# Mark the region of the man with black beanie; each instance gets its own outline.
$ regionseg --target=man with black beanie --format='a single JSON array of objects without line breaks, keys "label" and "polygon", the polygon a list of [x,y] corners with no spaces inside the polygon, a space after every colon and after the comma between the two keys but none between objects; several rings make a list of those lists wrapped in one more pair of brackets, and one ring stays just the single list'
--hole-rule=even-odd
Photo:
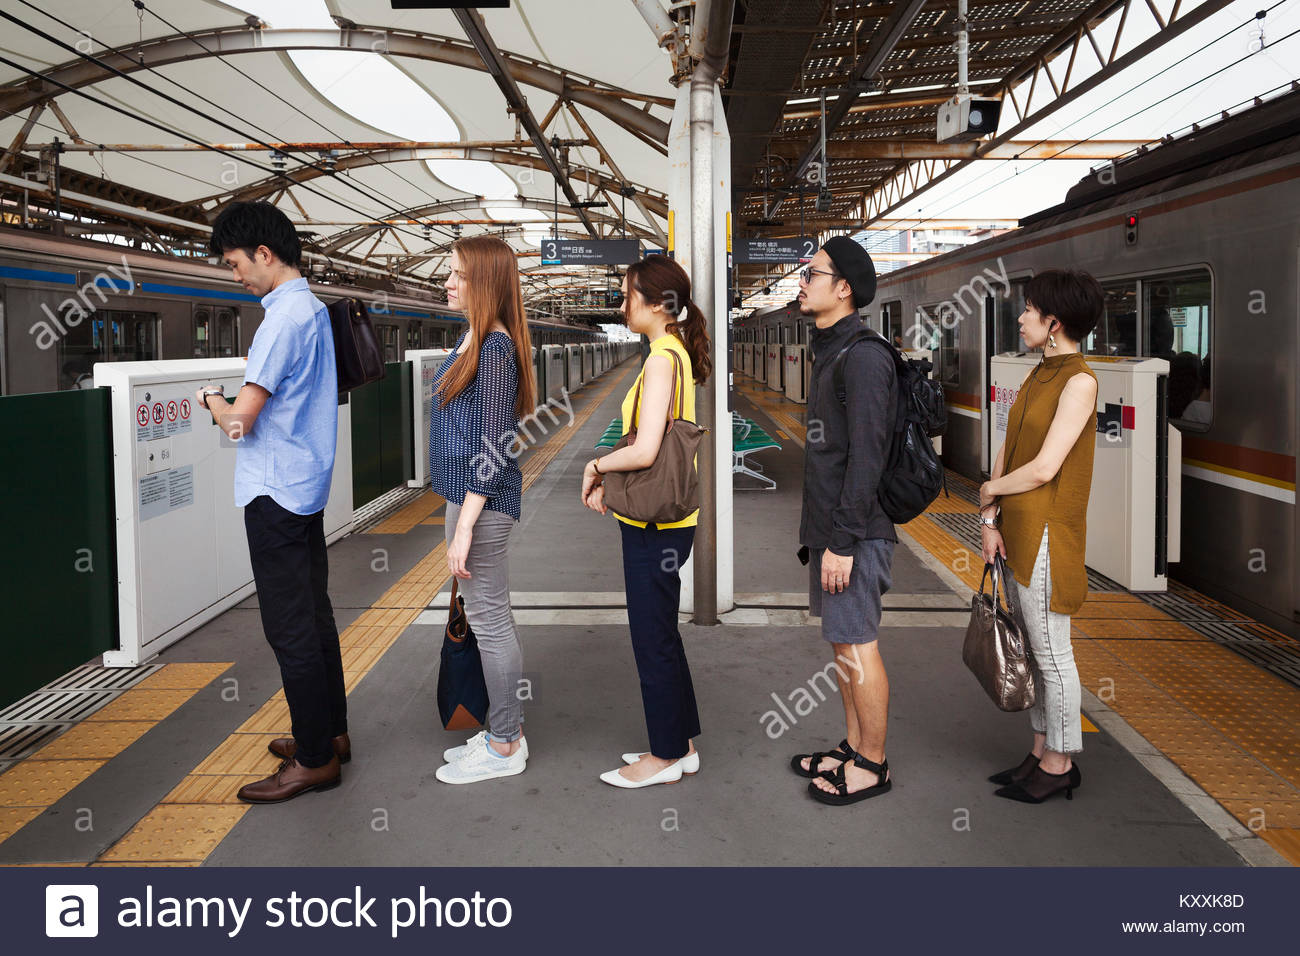
[{"label": "man with black beanie", "polygon": [[807,428],[800,538],[810,569],[810,615],[822,617],[822,637],[831,644],[847,725],[846,737],[836,749],[794,756],[791,767],[801,776],[812,778],[808,792],[823,803],[842,805],[886,793],[892,786],[885,754],[889,685],[876,640],[882,614],[882,597],[892,584],[892,556],[897,539],[893,525],[878,503],[876,492],[887,458],[896,408],[896,371],[888,347],[875,343],[857,343],[865,327],[858,312],[874,298],[877,278],[870,258],[861,245],[844,235],[829,239],[800,274],[799,311],[816,322],[809,339],[814,356],[807,407]]}]

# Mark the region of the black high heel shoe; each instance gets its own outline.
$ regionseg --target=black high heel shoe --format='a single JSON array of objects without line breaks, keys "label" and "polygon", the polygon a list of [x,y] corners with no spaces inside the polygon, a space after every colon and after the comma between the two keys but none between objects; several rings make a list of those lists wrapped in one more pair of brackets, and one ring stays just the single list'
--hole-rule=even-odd
[{"label": "black high heel shoe", "polygon": [[1038,757],[1030,752],[1017,767],[1005,770],[988,777],[989,782],[1000,785],[1006,785],[1023,781],[1038,767],[1040,761]]},{"label": "black high heel shoe", "polygon": [[1032,804],[1039,804],[1058,793],[1064,792],[1067,800],[1072,800],[1072,792],[1081,785],[1081,775],[1076,763],[1064,774],[1049,774],[1038,765],[1024,780],[1004,786],[995,791],[996,796]]}]

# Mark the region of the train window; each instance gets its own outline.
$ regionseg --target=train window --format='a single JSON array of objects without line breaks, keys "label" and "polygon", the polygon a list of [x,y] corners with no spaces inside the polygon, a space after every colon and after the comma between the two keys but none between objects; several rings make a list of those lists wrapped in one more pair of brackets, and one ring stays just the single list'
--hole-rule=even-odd
[{"label": "train window", "polygon": [[231,357],[238,354],[238,340],[237,317],[233,310],[221,309],[216,313],[216,326],[212,352],[213,357]]},{"label": "train window", "polygon": [[1025,352],[1027,348],[1019,333],[1018,321],[1025,308],[1025,289],[1028,279],[1012,279],[1006,292],[997,296],[995,311],[993,354],[1001,354],[1009,352]]},{"label": "train window", "polygon": [[397,326],[391,325],[377,324],[375,328],[375,333],[379,338],[379,344],[384,349],[384,362],[395,362],[400,361],[397,352],[398,345]]},{"label": "train window", "polygon": [[106,312],[102,313],[110,323],[110,342],[111,346],[110,361],[149,361],[158,359],[156,339],[157,315],[152,313]]},{"label": "train window", "polygon": [[1210,359],[1211,279],[1207,270],[1144,279],[1142,283],[1144,354],[1167,359],[1170,364],[1168,387],[1169,416],[1176,426],[1185,431],[1203,431],[1208,429],[1211,420]]},{"label": "train window", "polygon": [[421,328],[419,323],[413,321],[409,323],[407,327],[406,348],[413,350],[421,348]]},{"label": "train window", "polygon": [[937,365],[937,376],[943,384],[955,386],[960,385],[960,353],[958,341],[958,323],[950,322],[942,325],[939,353],[939,359]]},{"label": "train window", "polygon": [[1084,345],[1085,353],[1107,356],[1138,356],[1137,327],[1137,308],[1138,298],[1136,281],[1129,280],[1121,282],[1103,285],[1105,307],[1103,317],[1094,331],[1088,337]]},{"label": "train window", "polygon": [[206,309],[195,310],[193,317],[192,356],[196,358],[205,358],[209,357],[211,325],[211,315]]},{"label": "train window", "polygon": [[63,316],[67,331],[58,343],[59,381],[59,390],[67,390],[93,387],[93,364],[104,359],[103,320],[101,314],[96,313],[73,326],[68,320],[69,316]]},{"label": "train window", "polygon": [[[918,306],[915,316],[914,326],[905,342],[906,346],[913,349],[929,349],[934,350],[940,348],[940,333],[944,324],[942,317],[945,305]],[[949,317],[948,323],[955,325],[954,318]]]},{"label": "train window", "polygon": [[907,344],[903,342],[902,301],[897,300],[885,303],[881,306],[881,326],[879,331],[889,341],[895,344]]}]

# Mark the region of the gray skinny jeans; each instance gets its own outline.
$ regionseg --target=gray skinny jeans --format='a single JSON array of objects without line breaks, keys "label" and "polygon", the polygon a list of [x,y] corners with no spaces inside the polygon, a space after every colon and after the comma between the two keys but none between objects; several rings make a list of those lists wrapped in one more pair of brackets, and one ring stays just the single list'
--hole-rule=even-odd
[{"label": "gray skinny jeans", "polygon": [[1059,753],[1072,754],[1082,751],[1081,704],[1081,688],[1070,636],[1070,615],[1050,611],[1051,579],[1048,530],[1045,526],[1028,587],[1015,581],[1022,615],[1033,657],[1036,683],[1036,701],[1029,713],[1034,732],[1046,734],[1046,748]]},{"label": "gray skinny jeans", "polygon": [[[522,705],[519,695],[522,676],[522,652],[511,607],[508,574],[508,544],[515,522],[508,514],[484,509],[475,523],[466,567],[472,578],[459,580],[459,589],[464,598],[466,615],[478,644],[489,700],[487,727],[493,738],[500,741],[514,741],[522,736]],[[449,546],[454,536],[461,507],[449,501],[446,506],[445,539]]]}]

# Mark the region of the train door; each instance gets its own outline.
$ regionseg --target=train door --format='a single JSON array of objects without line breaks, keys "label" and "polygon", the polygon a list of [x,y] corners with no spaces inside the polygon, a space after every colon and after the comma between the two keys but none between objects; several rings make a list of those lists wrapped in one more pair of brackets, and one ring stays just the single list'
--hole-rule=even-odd
[{"label": "train door", "polygon": [[191,353],[192,358],[231,357],[238,354],[238,316],[234,310],[227,308],[212,309],[203,305],[194,307],[192,318]]},{"label": "train door", "polygon": [[5,286],[0,285],[0,395],[8,394],[7,383],[7,320]]},{"label": "train door", "polygon": [[985,300],[985,326],[981,340],[980,384],[982,437],[981,468],[984,475],[992,474],[993,417],[990,405],[991,360],[993,356],[1009,352],[1022,352],[1027,349],[1020,336],[1018,319],[1025,307],[1025,286],[1031,276],[1027,273],[1010,279],[996,297],[988,296]]}]

